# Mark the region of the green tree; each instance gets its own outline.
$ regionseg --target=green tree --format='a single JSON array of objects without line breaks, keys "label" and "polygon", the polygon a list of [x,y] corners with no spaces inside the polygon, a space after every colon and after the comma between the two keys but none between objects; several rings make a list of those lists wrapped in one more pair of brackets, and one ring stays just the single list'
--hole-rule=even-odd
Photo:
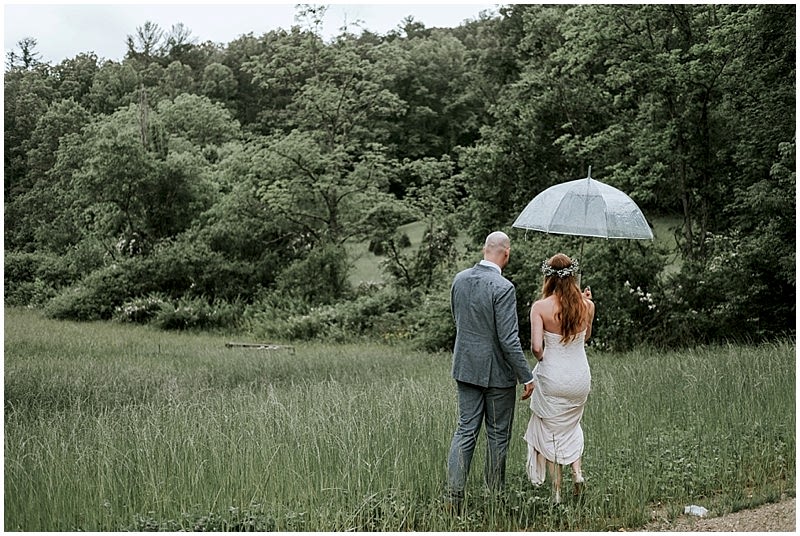
[{"label": "green tree", "polygon": [[220,63],[215,62],[206,66],[203,72],[201,84],[201,89],[204,95],[212,99],[228,104],[232,105],[236,94],[238,84],[233,70],[229,67]]},{"label": "green tree", "polygon": [[166,55],[167,49],[167,45],[164,32],[157,24],[147,20],[143,25],[136,28],[135,34],[129,34],[126,38],[127,49],[126,58],[147,65],[154,59],[162,58]]},{"label": "green tree", "polygon": [[384,53],[392,58],[392,62],[385,65],[391,75],[389,87],[404,103],[403,113],[399,116],[389,142],[398,158],[415,160],[426,157],[438,158],[453,151],[456,145],[470,145],[477,137],[479,127],[477,118],[483,114],[483,103],[465,90],[469,83],[469,72],[467,62],[467,49],[457,38],[442,30],[434,30],[424,36],[411,39],[396,39],[384,45]]},{"label": "green tree", "polygon": [[194,92],[195,81],[191,67],[178,61],[172,61],[164,70],[164,75],[160,82],[160,88],[163,95],[168,98],[174,98],[181,94]]},{"label": "green tree", "polygon": [[281,86],[292,96],[279,132],[270,138],[267,145],[269,177],[259,190],[259,195],[296,228],[298,235],[308,236],[311,243],[341,244],[359,231],[358,224],[372,202],[386,189],[387,177],[391,164],[382,143],[387,135],[390,119],[398,113],[402,104],[396,96],[385,88],[384,79],[387,74],[383,62],[389,60],[377,51],[360,47],[354,39],[344,35],[328,47],[314,34],[299,34],[295,32],[283,45],[276,48],[273,54],[262,56],[248,67],[266,88]]},{"label": "green tree", "polygon": [[41,58],[41,54],[36,49],[38,43],[36,39],[31,37],[26,37],[17,42],[16,46],[19,50],[13,49],[7,53],[6,62],[6,67],[10,70],[17,69],[28,70],[36,68],[42,65]]},{"label": "green tree", "polygon": [[73,58],[64,60],[52,68],[52,75],[56,82],[58,92],[63,99],[72,98],[78,103],[88,109],[90,105],[88,97],[95,77],[100,68],[97,56],[93,53],[81,53]]},{"label": "green tree", "polygon": [[208,146],[218,146],[241,136],[238,121],[234,120],[228,110],[221,104],[212,102],[209,98],[186,93],[178,96],[172,100],[161,101],[157,106],[157,112],[162,121],[162,125],[168,134],[186,139],[195,147],[201,151]]},{"label": "green tree", "polygon": [[54,180],[50,173],[56,162],[56,156],[63,137],[73,133],[78,133],[90,120],[89,113],[71,98],[53,103],[40,118],[30,138],[24,145],[27,149],[25,188],[18,188],[16,195],[6,204],[5,237],[9,248],[30,248],[44,245],[36,237],[42,227],[47,227],[52,223],[54,214],[64,209],[57,206],[64,201],[59,191],[65,187],[58,180]]},{"label": "green tree", "polygon": [[[460,191],[457,179],[454,175],[454,164],[449,157],[445,156],[438,160],[431,158],[403,162],[404,172],[413,177],[419,185],[411,187],[402,202],[391,202],[375,205],[368,215],[365,222],[369,237],[373,243],[380,243],[387,257],[383,267],[395,280],[400,288],[405,290],[418,289],[427,294],[444,281],[448,281],[455,259],[456,220],[455,216],[458,205]],[[404,251],[403,235],[398,232],[398,227],[411,221],[424,221],[423,235],[419,247],[412,251]]]},{"label": "green tree", "polygon": [[111,114],[119,108],[138,102],[139,98],[138,89],[140,85],[140,76],[132,65],[125,63],[109,62],[103,64],[94,77],[88,98],[90,104],[89,108],[92,113]]},{"label": "green tree", "polygon": [[27,159],[27,151],[30,146],[30,138],[35,130],[40,118],[47,110],[55,95],[52,82],[45,69],[31,69],[13,68],[4,75],[4,198],[7,202],[15,196],[28,190],[31,186],[28,180]]}]

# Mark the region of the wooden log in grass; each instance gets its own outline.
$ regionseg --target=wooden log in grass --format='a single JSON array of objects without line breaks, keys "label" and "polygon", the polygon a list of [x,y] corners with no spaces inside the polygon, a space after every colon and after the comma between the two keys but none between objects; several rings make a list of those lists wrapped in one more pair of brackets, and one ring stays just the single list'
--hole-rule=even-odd
[{"label": "wooden log in grass", "polygon": [[281,345],[269,343],[254,343],[232,342],[228,342],[224,345],[229,348],[246,348],[264,350],[285,350],[290,352],[294,355],[295,350],[293,346],[285,345]]}]

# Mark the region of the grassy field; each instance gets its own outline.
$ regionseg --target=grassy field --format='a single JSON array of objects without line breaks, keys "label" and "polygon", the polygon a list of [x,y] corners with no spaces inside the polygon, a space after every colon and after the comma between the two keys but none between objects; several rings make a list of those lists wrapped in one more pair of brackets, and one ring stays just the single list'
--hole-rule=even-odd
[{"label": "grassy field", "polygon": [[530,414],[525,403],[519,402],[509,459],[507,492],[500,498],[485,495],[481,481],[485,440],[481,438],[468,485],[467,512],[460,518],[449,517],[442,509],[444,463],[456,416],[454,385],[449,376],[450,356],[410,351],[402,346],[309,344],[277,351],[225,348],[225,337],[169,333],[138,326],[50,321],[26,310],[5,310],[4,529],[18,531],[219,530],[356,531],[602,531],[643,526],[656,506],[678,516],[684,505],[698,504],[720,514],[795,494],[795,342],[790,341],[749,348],[733,346],[679,352],[589,353],[594,382],[584,418],[586,493],[581,501],[552,506],[548,485],[536,490],[525,481],[523,430]]}]

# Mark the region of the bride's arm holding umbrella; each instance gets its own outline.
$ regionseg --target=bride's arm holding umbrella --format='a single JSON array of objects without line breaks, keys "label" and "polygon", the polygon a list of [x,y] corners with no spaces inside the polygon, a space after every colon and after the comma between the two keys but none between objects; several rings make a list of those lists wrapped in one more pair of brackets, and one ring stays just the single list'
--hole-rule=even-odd
[{"label": "bride's arm holding umbrella", "polygon": [[595,312],[595,306],[592,300],[592,294],[591,289],[588,285],[584,290],[582,294],[585,302],[588,308],[587,321],[586,332],[584,342],[586,342],[590,339],[592,332],[592,328],[593,320]]}]

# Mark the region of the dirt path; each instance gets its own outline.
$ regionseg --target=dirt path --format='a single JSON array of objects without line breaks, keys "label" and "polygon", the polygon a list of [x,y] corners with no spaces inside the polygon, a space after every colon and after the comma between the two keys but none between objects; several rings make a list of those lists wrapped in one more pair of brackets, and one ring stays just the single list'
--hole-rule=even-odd
[{"label": "dirt path", "polygon": [[[708,517],[702,518],[686,515],[682,515],[673,521],[659,520],[650,523],[640,530],[647,532],[791,532],[796,532],[796,498],[788,498],[776,503],[767,504],[757,508],[741,511],[717,517]],[[709,515],[714,515],[711,511]]]}]

